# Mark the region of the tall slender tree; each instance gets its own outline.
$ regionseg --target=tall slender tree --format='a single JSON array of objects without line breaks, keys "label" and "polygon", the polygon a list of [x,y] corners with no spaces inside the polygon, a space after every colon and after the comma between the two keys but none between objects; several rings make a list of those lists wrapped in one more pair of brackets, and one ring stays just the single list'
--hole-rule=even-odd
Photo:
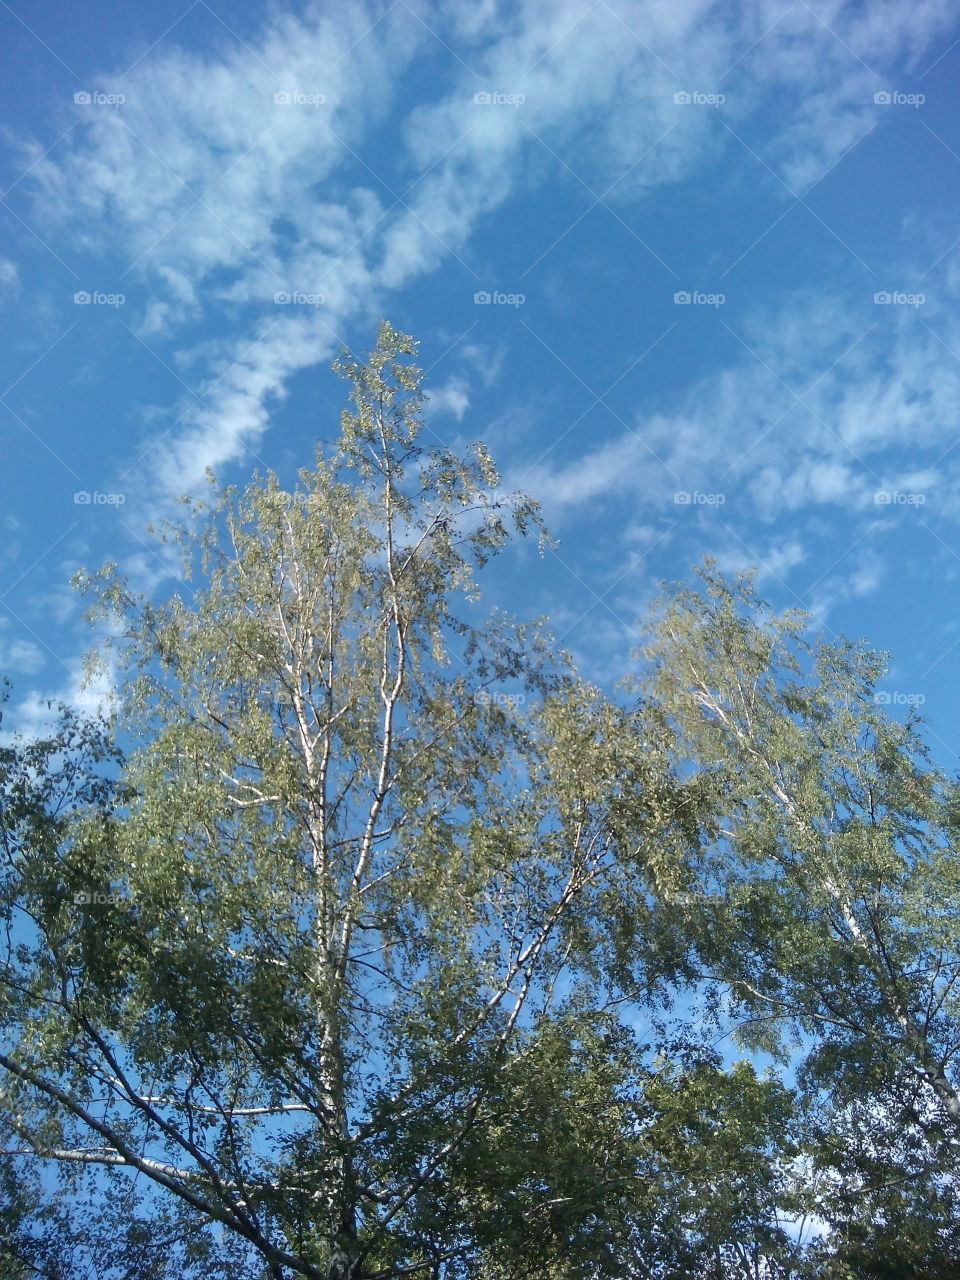
[{"label": "tall slender tree", "polygon": [[729,1235],[772,1222],[764,1176],[743,1175],[740,1210],[719,1213],[724,1168],[742,1168],[706,1095],[713,1079],[758,1151],[777,1147],[760,1119],[785,1113],[781,1095],[748,1072],[735,1085],[707,1053],[682,1066],[654,1063],[629,1026],[675,964],[650,944],[648,879],[680,856],[694,828],[692,795],[671,777],[655,730],[578,680],[539,626],[476,621],[475,573],[510,537],[540,531],[536,506],[523,496],[503,504],[494,467],[480,445],[463,458],[420,442],[421,381],[411,340],[384,324],[370,356],[336,361],[352,392],[337,441],[288,493],[272,474],[198,504],[167,534],[183,551],[184,587],[160,604],[136,597],[111,566],[81,583],[114,621],[113,663],[127,675],[113,732],[129,751],[115,784],[102,779],[55,817],[42,797],[3,818],[8,840],[3,906],[10,941],[4,974],[0,1107],[14,1159],[47,1161],[67,1189],[84,1186],[97,1213],[76,1224],[75,1248],[94,1248],[102,1274],[295,1275],[327,1280],[404,1276],[573,1277],[669,1274],[670,1258],[720,1258],[696,1195],[697,1170],[664,1171],[658,1138],[686,1106],[701,1144],[718,1144],[699,1184]]}]

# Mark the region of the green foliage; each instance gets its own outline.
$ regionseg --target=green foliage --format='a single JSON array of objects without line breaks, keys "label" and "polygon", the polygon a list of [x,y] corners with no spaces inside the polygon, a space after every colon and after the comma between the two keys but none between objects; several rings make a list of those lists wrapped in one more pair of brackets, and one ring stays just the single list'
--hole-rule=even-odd
[{"label": "green foliage", "polygon": [[[819,1215],[836,1227],[839,1257],[860,1257],[853,1274],[867,1274],[864,1250],[882,1256],[894,1234],[901,1242],[902,1274],[938,1273],[923,1250],[939,1238],[934,1222],[956,1216],[957,1153],[960,1136],[960,901],[955,819],[958,786],[933,768],[912,714],[903,724],[885,716],[875,695],[885,659],[862,645],[808,639],[803,614],[773,617],[755,595],[750,576],[728,584],[709,562],[702,572],[703,590],[677,589],[662,604],[645,653],[649,663],[645,692],[661,723],[671,726],[675,767],[695,770],[710,805],[685,873],[693,893],[664,907],[683,914],[691,951],[701,966],[727,987],[743,1041],[772,1052],[801,1051],[800,1080],[808,1100],[807,1151],[821,1173]],[[909,1220],[908,1201],[927,1222],[916,1241],[894,1224]]]},{"label": "green foliage", "polygon": [[[698,588],[672,588],[651,619],[639,700],[625,707],[583,682],[542,625],[478,618],[478,573],[514,536],[545,535],[533,500],[501,497],[494,465],[480,444],[461,455],[420,444],[421,383],[413,341],[384,324],[365,359],[344,352],[333,366],[351,388],[339,436],[287,492],[272,473],[192,502],[159,535],[181,552],[183,581],[163,600],[140,599],[111,565],[80,580],[96,616],[109,616],[119,707],[110,724],[85,723],[66,711],[47,740],[0,746],[0,915],[6,947],[0,963],[0,1275],[173,1277],[480,1280],[707,1280],[957,1274],[958,1031],[960,786],[933,768],[915,719],[890,720],[875,699],[884,659],[862,645],[810,639],[803,614],[770,615],[747,576],[729,582],[708,562]],[[735,1029],[744,1047],[791,1068],[791,1088],[750,1061],[726,1062],[713,1047]],[[823,1237],[797,1238],[812,1217]]]},{"label": "green foliage", "polygon": [[[778,1138],[761,1132],[766,1085],[725,1073],[707,1056],[668,1078],[634,1041],[617,1010],[639,1013],[683,962],[650,926],[649,879],[667,875],[696,829],[697,794],[669,776],[664,733],[581,683],[541,626],[475,621],[476,572],[515,535],[542,532],[535,503],[521,495],[504,504],[492,462],[478,444],[465,457],[419,444],[420,379],[411,339],[382,324],[376,348],[363,361],[344,352],[334,367],[351,385],[339,441],[287,493],[272,474],[193,504],[161,536],[181,548],[183,586],[163,602],[139,599],[111,566],[81,580],[97,614],[113,617],[113,665],[125,678],[110,736],[96,728],[6,757],[7,926],[24,940],[1,982],[5,1041],[0,1112],[18,1160],[49,1161],[65,1191],[99,1203],[96,1228],[74,1223],[74,1247],[110,1277],[136,1273],[253,1276],[609,1277],[702,1254],[707,1233],[763,1232],[776,1213],[775,1192],[754,1203],[749,1169],[731,1209],[720,1206],[722,1171],[738,1163],[724,1120],[758,1110],[751,1160],[762,1149],[777,1183]],[[669,1148],[686,1172],[667,1171],[658,1144],[681,1110],[696,1110],[697,1161],[680,1141]],[[130,748],[114,783],[100,768],[111,734]],[[116,1186],[136,1190],[163,1246],[147,1249],[143,1216]],[[659,1188],[673,1177],[668,1230]],[[65,776],[75,789],[62,804],[56,789]],[[708,1211],[692,1188],[709,1183]]]}]

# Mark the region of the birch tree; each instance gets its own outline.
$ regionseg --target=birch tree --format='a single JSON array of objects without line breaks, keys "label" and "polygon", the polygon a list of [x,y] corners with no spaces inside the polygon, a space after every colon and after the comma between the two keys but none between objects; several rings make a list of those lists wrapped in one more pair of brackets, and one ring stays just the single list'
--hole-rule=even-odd
[{"label": "birch tree", "polygon": [[729,582],[708,562],[699,588],[677,587],[662,598],[649,623],[644,684],[648,709],[672,731],[675,768],[695,776],[708,813],[681,872],[659,887],[664,927],[682,939],[692,971],[719,979],[727,991],[729,1016],[752,1047],[794,1056],[807,1101],[813,1194],[819,1215],[836,1228],[824,1253],[859,1259],[850,1271],[828,1269],[822,1274],[870,1274],[866,1259],[886,1257],[898,1275],[938,1275],[946,1257],[957,1272],[957,1176],[960,1171],[960,864],[958,784],[933,766],[914,709],[900,721],[885,712],[884,657],[862,644],[811,638],[808,618],[797,610],[776,616],[756,597],[751,574]]},{"label": "birch tree", "polygon": [[[7,865],[0,1105],[8,1160],[56,1170],[60,1189],[87,1196],[91,1214],[72,1218],[71,1239],[105,1275],[304,1276],[317,1280],[620,1275],[662,1229],[663,1204],[648,1176],[653,1097],[673,1106],[629,1024],[661,991],[659,960],[645,944],[648,865],[666,865],[691,829],[690,797],[671,780],[653,733],[639,734],[637,717],[579,681],[540,627],[479,618],[474,575],[512,536],[541,532],[535,504],[521,496],[504,503],[493,464],[479,445],[463,457],[420,440],[422,394],[412,341],[384,324],[365,361],[344,353],[335,366],[351,387],[338,438],[287,492],[273,475],[185,506],[185,517],[163,535],[182,552],[184,583],[165,601],[138,598],[112,566],[80,581],[117,632],[111,661],[125,677],[112,737],[127,750],[122,767],[76,794],[66,811],[42,802],[3,810]],[[683,1196],[671,1220],[677,1241],[685,1239]],[[64,766],[74,782],[84,776],[72,747]]]}]

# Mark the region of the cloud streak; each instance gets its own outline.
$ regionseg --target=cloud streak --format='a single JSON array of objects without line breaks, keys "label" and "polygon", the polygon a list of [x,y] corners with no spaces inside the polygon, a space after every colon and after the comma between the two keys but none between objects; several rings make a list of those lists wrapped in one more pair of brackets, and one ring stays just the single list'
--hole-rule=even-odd
[{"label": "cloud streak", "polygon": [[[794,85],[805,88],[780,130],[757,146],[793,185],[831,163],[868,119],[867,81],[906,45],[917,55],[948,21],[945,7],[927,3],[907,14],[894,4],[864,15],[843,4],[745,7],[735,12],[697,0],[683,4],[568,3],[514,5],[349,7],[334,23],[317,9],[272,17],[244,44],[225,34],[215,54],[187,50],[168,40],[123,77],[104,76],[105,88],[124,92],[122,109],[75,108],[80,126],[46,157],[36,157],[30,176],[46,225],[84,249],[112,257],[112,269],[147,292],[137,330],[150,346],[180,345],[203,316],[224,321],[230,349],[210,373],[213,390],[164,431],[147,454],[146,484],[162,493],[196,485],[206,467],[227,465],[260,440],[292,374],[328,357],[350,321],[386,308],[391,294],[447,262],[469,275],[467,244],[482,221],[548,164],[575,188],[592,190],[619,206],[682,177],[709,157],[742,147],[707,110],[677,108],[675,92],[726,85],[738,133],[763,107],[765,95]],[[447,48],[455,69],[437,98],[405,106],[420,62]],[[324,297],[323,306],[276,315],[275,294],[295,290]],[[521,106],[476,103],[478,90],[525,97]]]}]

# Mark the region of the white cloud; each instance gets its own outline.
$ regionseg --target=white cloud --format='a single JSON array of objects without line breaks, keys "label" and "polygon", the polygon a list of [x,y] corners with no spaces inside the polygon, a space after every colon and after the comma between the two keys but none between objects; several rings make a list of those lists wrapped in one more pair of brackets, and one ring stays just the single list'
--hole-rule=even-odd
[{"label": "white cloud", "polygon": [[[781,314],[759,313],[741,326],[747,342],[730,364],[701,376],[669,413],[661,409],[662,397],[636,409],[632,430],[613,430],[608,438],[572,458],[567,441],[562,462],[550,450],[530,471],[514,467],[509,478],[543,500],[548,522],[559,531],[597,517],[619,533],[623,566],[628,564],[640,530],[656,531],[690,550],[691,562],[710,551],[727,569],[759,565],[761,576],[781,582],[824,620],[838,605],[877,592],[887,571],[882,534],[935,517],[960,518],[960,458],[954,448],[956,405],[960,400],[960,366],[943,349],[960,343],[960,327],[948,316],[939,317],[936,333],[912,317],[873,325],[869,300],[860,309],[807,294],[786,300]],[[674,504],[676,491],[702,495],[699,503]]]},{"label": "white cloud", "polygon": [[[707,0],[621,0],[537,0],[419,5],[415,0],[382,13],[355,2],[331,20],[318,4],[297,15],[272,13],[244,46],[227,36],[212,53],[188,52],[169,39],[122,80],[123,110],[80,111],[78,129],[47,157],[31,153],[38,211],[49,229],[106,260],[147,299],[131,322],[142,339],[204,396],[171,412],[143,409],[153,436],[130,459],[128,520],[136,523],[137,499],[150,515],[181,491],[203,491],[205,469],[220,470],[258,446],[295,373],[330,357],[350,326],[388,312],[388,294],[449,263],[473,293],[471,237],[495,209],[548,175],[559,175],[589,201],[584,183],[619,207],[700,171],[709,179],[746,153],[709,110],[674,103],[677,90],[725,91],[727,123],[792,187],[813,181],[878,117],[872,99],[889,60],[921,55],[954,18],[947,4],[851,6],[835,0],[788,6],[769,0],[734,8]],[[519,412],[509,422],[513,460],[503,487],[526,489],[544,502],[548,517],[600,515],[617,496],[633,503],[624,531],[632,555],[641,542],[713,537],[702,516],[681,525],[671,495],[679,489],[742,493],[762,519],[868,503],[882,476],[903,477],[911,469],[883,451],[933,442],[956,410],[960,380],[905,316],[880,378],[869,339],[816,381],[860,334],[843,302],[805,296],[744,333],[769,370],[745,352],[726,369],[703,377],[677,405],[644,405],[632,432],[619,433],[563,463],[540,456]],[[418,107],[406,106],[421,54],[430,67],[440,39],[462,60]],[[800,535],[777,533],[759,549],[769,575],[787,575],[810,554]],[[432,390],[431,410],[463,419],[476,381],[460,371]],[[467,339],[457,356],[486,387],[496,380],[504,353]],[[832,593],[855,595],[873,589],[881,569],[867,558]],[[125,562],[144,584],[166,568],[137,549]],[[474,102],[477,90],[525,96],[523,105]],[[324,296],[320,305],[273,302],[278,292]],[[323,104],[275,103],[275,94],[323,95]],[[18,709],[29,725],[41,723],[41,699]],[[82,704],[91,697],[72,679],[63,694]],[[17,285],[16,273],[0,261],[0,284]],[[811,385],[809,412],[791,399]],[[622,642],[611,618],[608,647]],[[786,202],[790,198],[773,176],[764,176]],[[507,434],[503,417],[485,435]],[[200,320],[211,337],[195,340]]]},{"label": "white cloud", "polygon": [[873,594],[880,586],[887,572],[886,565],[875,548],[867,544],[852,548],[842,559],[841,564],[813,586],[809,598],[804,601],[804,606],[812,615],[817,624],[826,625],[828,618],[838,606],[852,599],[862,598]]},{"label": "white cloud", "polygon": [[797,537],[787,537],[774,540],[771,544],[760,551],[756,561],[759,570],[758,577],[760,581],[771,578],[781,580],[786,579],[792,569],[807,560],[809,554]]},{"label": "white cloud", "polygon": [[625,433],[568,463],[556,466],[543,462],[509,472],[509,486],[527,490],[542,503],[548,515],[583,506],[600,498],[606,499],[643,489],[650,453],[639,434]]},{"label": "white cloud", "polygon": [[246,447],[255,445],[268,424],[271,406],[283,397],[289,375],[330,355],[338,343],[335,335],[322,317],[301,318],[281,312],[278,318],[259,324],[259,335],[228,363],[225,357],[214,371],[214,392],[207,394],[203,407],[186,412],[182,428],[145,454],[145,469],[164,494],[195,493],[205,487],[204,476],[208,468],[215,470],[236,459]]},{"label": "white cloud", "polygon": [[494,347],[478,342],[464,342],[457,345],[457,354],[478,376],[484,388],[495,384],[500,377],[506,352],[502,344]]},{"label": "white cloud", "polygon": [[40,647],[32,641],[25,639],[13,639],[3,634],[3,630],[9,626],[9,619],[0,618],[0,674],[14,676],[34,674],[43,667],[45,660]]},{"label": "white cloud", "polygon": [[471,404],[467,380],[461,376],[453,376],[444,383],[430,388],[425,408],[429,417],[445,414],[453,415],[458,422],[462,421],[464,414]]},{"label": "white cloud", "polygon": [[114,704],[115,693],[112,674],[106,672],[87,682],[79,670],[69,678],[54,692],[33,691],[4,708],[3,726],[0,730],[0,743],[8,745],[14,736],[20,735],[26,739],[37,738],[54,731],[58,721],[58,704],[63,703],[81,716],[93,718],[108,714]]},{"label": "white cloud", "polygon": [[[765,94],[802,85],[784,129],[767,139],[768,161],[792,174],[818,168],[838,155],[863,118],[864,71],[849,49],[874,62],[926,47],[951,18],[945,5],[884,6],[882,18],[836,3],[781,8],[767,4],[734,10],[703,0],[647,4],[532,0],[520,5],[395,6],[384,15],[353,4],[332,23],[317,6],[297,15],[273,13],[243,46],[228,35],[214,53],[187,52],[169,39],[122,79],[123,109],[79,112],[80,128],[48,157],[33,154],[38,210],[88,248],[116,251],[123,270],[150,290],[138,327],[147,342],[163,341],[205,312],[229,318],[235,336],[212,393],[147,455],[147,483],[176,491],[195,483],[204,465],[223,465],[257,442],[292,373],[328,356],[347,318],[376,314],[385,295],[460,254],[482,219],[542,167],[604,187],[618,183],[610,198],[623,200],[677,179],[733,143],[709,110],[687,109],[672,100],[677,89],[714,91],[723,79],[736,128],[764,107]],[[435,52],[438,40],[461,52],[461,63],[436,100],[404,114],[404,90],[418,54]],[[272,298],[279,290],[325,295],[315,315],[294,306],[278,322]],[[392,110],[400,119],[404,146],[370,147]],[[474,103],[473,94],[480,89],[527,97],[522,106]],[[325,99],[317,106],[274,103],[277,92]],[[601,483],[597,468],[579,484],[588,493]]]},{"label": "white cloud", "polygon": [[8,259],[0,257],[0,296],[4,295],[13,296],[20,292],[20,280],[18,268],[14,262]]}]

